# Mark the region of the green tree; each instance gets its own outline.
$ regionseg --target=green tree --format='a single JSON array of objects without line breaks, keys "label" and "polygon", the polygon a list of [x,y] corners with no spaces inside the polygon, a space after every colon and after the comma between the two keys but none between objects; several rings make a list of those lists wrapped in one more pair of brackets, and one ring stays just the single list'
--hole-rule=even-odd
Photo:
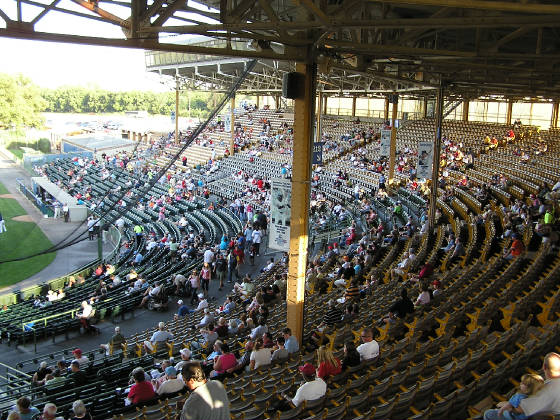
[{"label": "green tree", "polygon": [[46,102],[41,95],[40,89],[27,78],[21,75],[13,76],[5,74],[0,74],[0,126],[5,127],[9,127],[13,126],[20,127],[41,127],[44,121],[40,113],[45,109]]}]

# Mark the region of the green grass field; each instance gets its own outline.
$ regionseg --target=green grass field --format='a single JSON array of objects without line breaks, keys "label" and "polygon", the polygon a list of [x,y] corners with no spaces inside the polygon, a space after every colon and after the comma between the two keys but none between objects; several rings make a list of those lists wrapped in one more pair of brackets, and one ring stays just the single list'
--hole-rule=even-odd
[{"label": "green grass field", "polygon": [[[15,199],[7,198],[0,198],[0,211],[6,223],[7,232],[0,233],[0,261],[11,259],[33,254],[39,251],[49,248],[52,244],[39,227],[33,222],[14,221],[12,218],[18,216],[22,216],[27,214]],[[31,276],[40,271],[47,266],[54,260],[56,253],[49,253],[51,254],[42,255],[21,261],[5,263],[0,263],[0,288],[14,284]],[[5,186],[0,183],[0,195],[9,193]]]}]

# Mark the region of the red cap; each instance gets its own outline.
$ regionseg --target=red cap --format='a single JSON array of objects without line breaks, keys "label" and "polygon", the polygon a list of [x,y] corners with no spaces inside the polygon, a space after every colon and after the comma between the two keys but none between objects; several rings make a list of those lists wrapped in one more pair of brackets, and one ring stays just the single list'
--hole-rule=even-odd
[{"label": "red cap", "polygon": [[439,287],[441,286],[441,282],[438,280],[434,280],[432,283],[432,285]]},{"label": "red cap", "polygon": [[307,376],[313,376],[315,373],[315,367],[310,363],[306,363],[305,365],[301,366],[298,368],[300,372]]},{"label": "red cap", "polygon": [[79,357],[83,354],[82,353],[81,349],[77,348],[72,351],[73,355],[74,354],[78,357]]}]

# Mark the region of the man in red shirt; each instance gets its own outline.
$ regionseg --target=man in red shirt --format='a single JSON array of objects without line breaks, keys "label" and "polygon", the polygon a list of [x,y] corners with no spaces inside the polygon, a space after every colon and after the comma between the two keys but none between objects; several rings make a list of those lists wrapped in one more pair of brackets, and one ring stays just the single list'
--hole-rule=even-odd
[{"label": "man in red shirt", "polygon": [[137,370],[139,371],[135,372],[133,377],[136,383],[131,387],[127,397],[132,404],[137,404],[141,402],[150,400],[156,396],[156,394],[151,383],[145,380],[145,376],[143,371]]}]

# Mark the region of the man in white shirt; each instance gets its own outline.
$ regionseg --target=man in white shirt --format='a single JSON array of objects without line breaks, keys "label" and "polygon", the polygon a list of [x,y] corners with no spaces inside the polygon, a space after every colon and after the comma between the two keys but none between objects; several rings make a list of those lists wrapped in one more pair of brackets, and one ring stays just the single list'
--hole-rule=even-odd
[{"label": "man in white shirt", "polygon": [[360,355],[360,361],[366,361],[371,360],[379,356],[379,344],[373,338],[373,330],[370,328],[366,328],[362,331],[361,336],[363,343],[357,347],[357,350]]},{"label": "man in white shirt", "polygon": [[72,362],[76,361],[79,363],[80,367],[80,368],[86,364],[89,363],[89,358],[86,357],[82,355],[82,353],[81,349],[77,348],[73,350],[72,353],[74,355],[75,359],[72,360]]},{"label": "man in white shirt", "polygon": [[260,246],[262,239],[262,233],[260,229],[254,229],[252,235],[252,241],[255,246],[257,256],[260,256]]},{"label": "man in white shirt", "polygon": [[214,253],[211,248],[208,248],[204,253],[204,263],[212,264],[214,259]]},{"label": "man in white shirt", "polygon": [[302,375],[305,381],[298,389],[293,399],[291,399],[285,394],[281,395],[287,400],[290,401],[295,407],[299,406],[302,402],[315,400],[322,397],[326,394],[327,386],[325,382],[320,378],[316,377],[316,372],[314,366],[310,363],[306,363],[306,364],[298,368]]},{"label": "man in white shirt", "polygon": [[408,268],[411,264],[415,258],[414,250],[411,248],[405,256],[405,257],[402,261],[398,263],[397,267],[391,270],[390,275],[391,273],[391,280],[393,281],[395,280],[397,276],[403,276],[405,272],[404,270],[408,269]]},{"label": "man in white shirt", "polygon": [[158,330],[154,332],[150,340],[143,343],[147,353],[149,353],[153,350],[156,343],[163,343],[169,340],[173,340],[173,334],[165,329],[165,322],[159,322],[158,326]]},{"label": "man in white shirt", "polygon": [[514,407],[508,402],[505,406],[498,410],[497,409],[487,410],[484,414],[484,420],[494,420],[506,418],[503,415],[504,410],[519,415],[521,414],[528,417],[533,417],[537,414],[542,417],[542,415],[547,414],[556,415],[560,414],[560,355],[556,353],[549,353],[544,357],[543,368],[546,378],[544,387],[533,396],[530,396],[520,401],[518,407]]},{"label": "man in white shirt", "polygon": [[208,302],[203,293],[199,293],[198,295],[199,301],[197,308],[196,307],[195,311],[200,311],[208,308]]}]

